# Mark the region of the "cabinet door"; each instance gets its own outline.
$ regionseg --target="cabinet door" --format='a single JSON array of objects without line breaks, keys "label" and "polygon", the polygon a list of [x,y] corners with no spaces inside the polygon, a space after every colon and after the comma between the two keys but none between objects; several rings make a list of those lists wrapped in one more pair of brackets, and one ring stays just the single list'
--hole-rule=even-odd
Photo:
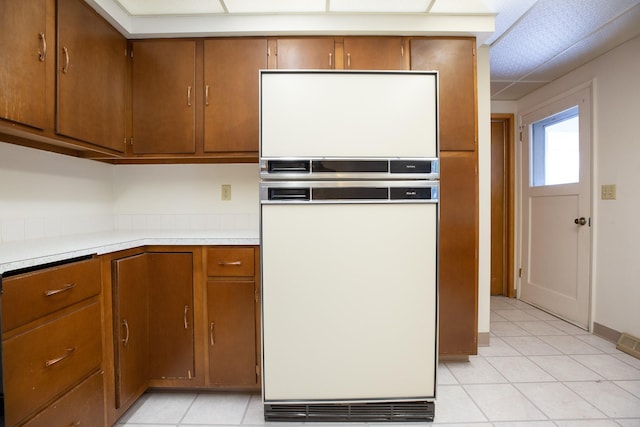
[{"label": "cabinet door", "polygon": [[126,39],[84,2],[80,0],[58,0],[58,85],[56,133],[121,152],[125,150],[125,105],[126,55]]},{"label": "cabinet door", "polygon": [[204,152],[258,152],[259,110],[259,79],[258,70],[267,68],[267,39],[213,39],[204,41]]},{"label": "cabinet door", "polygon": [[466,38],[456,39],[447,39],[430,38],[411,40],[411,70],[439,70],[439,92],[440,150],[475,150],[476,107],[475,62],[475,40]]},{"label": "cabinet door", "polygon": [[334,38],[325,38],[282,39],[277,40],[276,60],[278,69],[331,69],[335,68],[335,47]]},{"label": "cabinet door", "polygon": [[149,260],[149,352],[151,356],[149,362],[150,379],[191,379],[194,375],[193,293],[193,253],[149,253]]},{"label": "cabinet door", "polygon": [[4,59],[0,62],[0,117],[44,130],[47,124],[46,104],[54,102],[45,98],[46,74],[46,61],[56,61],[51,50],[55,50],[55,40],[52,34],[46,34],[46,21],[47,13],[54,13],[45,6],[49,3],[45,0],[2,0],[0,4],[0,50]]},{"label": "cabinet door", "polygon": [[403,39],[398,37],[350,37],[344,39],[344,65],[345,69],[371,70],[399,70],[403,69],[403,60],[404,52]]},{"label": "cabinet door", "polygon": [[133,152],[137,154],[166,154],[195,153],[195,109],[196,101],[195,78],[195,60],[196,50],[195,41],[183,40],[146,40],[133,42],[133,107]]},{"label": "cabinet door", "polygon": [[441,152],[441,186],[440,239],[439,304],[440,308],[439,335],[439,352],[443,355],[468,355],[477,353],[477,263],[478,229],[476,156],[475,152]]},{"label": "cabinet door", "polygon": [[208,292],[207,296],[209,323],[209,348],[210,380],[211,384],[219,386],[255,386],[257,382],[257,368],[255,306],[255,293],[253,281],[210,281],[207,286]]},{"label": "cabinet door", "polygon": [[142,254],[113,261],[114,293],[113,301],[114,335],[115,340],[114,351],[116,390],[116,409],[128,405],[138,398],[146,388],[149,375],[148,338],[148,260],[146,254]]}]

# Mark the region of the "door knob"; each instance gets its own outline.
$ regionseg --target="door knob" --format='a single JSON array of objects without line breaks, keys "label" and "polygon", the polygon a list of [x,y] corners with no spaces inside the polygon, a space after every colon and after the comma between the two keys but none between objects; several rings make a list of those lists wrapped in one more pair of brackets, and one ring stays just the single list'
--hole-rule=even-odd
[{"label": "door knob", "polygon": [[584,224],[585,226],[587,222],[586,218],[582,217],[578,218],[577,217],[574,221],[575,224],[583,226]]}]

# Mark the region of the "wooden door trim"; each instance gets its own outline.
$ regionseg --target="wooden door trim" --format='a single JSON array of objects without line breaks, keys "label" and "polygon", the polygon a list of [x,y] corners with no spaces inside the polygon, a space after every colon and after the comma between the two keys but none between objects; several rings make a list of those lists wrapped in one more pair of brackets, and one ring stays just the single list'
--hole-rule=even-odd
[{"label": "wooden door trim", "polygon": [[514,114],[505,114],[491,113],[491,122],[500,122],[504,124],[505,130],[505,144],[504,151],[506,160],[504,176],[505,182],[505,199],[506,213],[505,217],[506,225],[506,244],[504,249],[506,253],[506,289],[505,296],[511,298],[515,298],[515,289],[514,285],[515,275],[514,252],[514,212],[515,200],[514,196],[515,180],[515,158],[514,135],[514,125],[515,121]]}]

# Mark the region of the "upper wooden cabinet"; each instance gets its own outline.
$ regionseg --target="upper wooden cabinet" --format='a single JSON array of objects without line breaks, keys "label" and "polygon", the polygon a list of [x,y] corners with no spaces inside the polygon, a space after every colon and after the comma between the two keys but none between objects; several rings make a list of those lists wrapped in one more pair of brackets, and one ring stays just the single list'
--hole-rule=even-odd
[{"label": "upper wooden cabinet", "polygon": [[204,40],[204,151],[208,153],[249,152],[257,153],[259,138],[259,83],[258,70],[267,68],[267,39],[239,39],[238,38]]},{"label": "upper wooden cabinet", "polygon": [[196,104],[198,93],[195,80],[196,42],[189,40],[147,40],[132,42],[133,55],[132,92],[133,154],[193,154],[196,150],[196,135],[195,130]]},{"label": "upper wooden cabinet", "polygon": [[344,37],[344,68],[358,70],[400,70],[404,69],[404,42],[403,38],[397,37]]},{"label": "upper wooden cabinet", "polygon": [[426,38],[424,39],[412,39],[410,43],[411,53],[411,70],[439,70],[439,94],[440,150],[476,150],[476,113],[475,38]]},{"label": "upper wooden cabinet", "polygon": [[126,47],[126,39],[84,2],[80,0],[58,0],[58,35],[57,110],[56,133],[121,152],[125,150],[125,89],[127,60]]},{"label": "upper wooden cabinet", "polygon": [[47,31],[47,15],[54,12],[47,9],[48,0],[2,0],[0,4],[0,118],[5,119],[40,129],[48,128],[47,104],[54,101],[47,99],[46,85],[47,73],[46,63],[55,63],[55,35]]},{"label": "upper wooden cabinet", "polygon": [[335,43],[333,38],[327,37],[322,38],[297,38],[279,39],[276,41],[275,54],[275,60],[276,64],[272,68],[285,69],[331,69],[335,68]]}]

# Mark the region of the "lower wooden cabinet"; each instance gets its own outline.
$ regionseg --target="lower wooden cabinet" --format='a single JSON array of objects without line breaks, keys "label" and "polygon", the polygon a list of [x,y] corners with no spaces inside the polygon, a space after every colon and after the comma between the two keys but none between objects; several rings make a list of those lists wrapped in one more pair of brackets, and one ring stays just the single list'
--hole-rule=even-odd
[{"label": "lower wooden cabinet", "polygon": [[258,363],[256,355],[255,304],[255,283],[251,281],[210,281],[207,285],[207,299],[209,330],[209,368],[211,385],[235,387],[256,386],[258,379]]},{"label": "lower wooden cabinet", "polygon": [[107,283],[103,309],[106,322],[112,326],[107,335],[105,357],[109,366],[105,368],[106,409],[108,424],[113,425],[147,388],[232,389],[256,390],[260,388],[259,315],[259,248],[255,246],[218,246],[212,247],[148,246],[103,256],[103,281]]},{"label": "lower wooden cabinet", "polygon": [[193,278],[194,266],[192,253],[147,253],[148,260],[149,305],[149,378],[163,380],[172,379],[192,379],[195,373],[194,354],[194,335]]},{"label": "lower wooden cabinet", "polygon": [[[3,296],[2,305],[12,309],[3,311],[3,324],[7,324],[2,333],[5,413],[3,425],[10,427],[20,425],[51,425],[48,420],[65,420],[58,425],[70,425],[82,419],[92,421],[86,425],[104,426],[104,392],[102,386],[91,387],[91,392],[83,393],[82,410],[72,410],[65,414],[57,408],[61,405],[68,407],[80,402],[76,390],[83,389],[88,377],[99,377],[102,385],[103,348],[102,323],[100,299],[100,276],[97,261],[92,259],[3,278],[3,286],[9,291]],[[84,271],[81,282],[75,283],[78,271]],[[37,316],[25,315],[25,312],[37,313]]]},{"label": "lower wooden cabinet", "polygon": [[104,425],[103,421],[105,417],[103,381],[104,373],[101,371],[95,373],[81,383],[38,415],[26,423],[24,427],[59,426],[91,426]]},{"label": "lower wooden cabinet", "polygon": [[259,295],[258,291],[259,281],[257,275],[259,259],[259,249],[255,247],[212,247],[207,250],[207,306],[209,337],[208,348],[209,384],[214,387],[239,388],[258,388],[260,383],[259,340]]},{"label": "lower wooden cabinet", "polygon": [[115,408],[127,407],[141,395],[147,387],[149,375],[148,323],[148,259],[146,254],[140,254],[113,261],[113,295],[115,390]]}]

